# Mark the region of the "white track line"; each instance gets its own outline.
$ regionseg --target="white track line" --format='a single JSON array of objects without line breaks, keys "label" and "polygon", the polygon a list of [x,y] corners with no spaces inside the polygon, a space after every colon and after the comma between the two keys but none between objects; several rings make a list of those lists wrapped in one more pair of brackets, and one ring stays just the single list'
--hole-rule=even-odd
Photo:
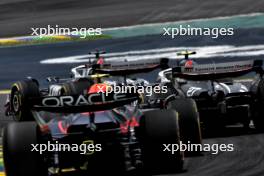
[{"label": "white track line", "polygon": [[[147,59],[164,58],[162,57],[173,59],[178,59],[183,58],[176,55],[177,52],[188,49],[189,50],[193,50],[198,53],[191,58],[204,58],[227,57],[241,57],[245,56],[250,57],[264,55],[264,45],[249,45],[243,46],[221,45],[216,46],[212,46],[192,47],[172,47],[157,49],[143,50],[139,50],[123,52],[116,52],[103,55],[109,60],[114,61],[121,61],[125,59],[129,61],[130,60],[138,60]],[[39,62],[42,64],[54,64],[77,63],[84,63],[88,62],[91,55],[84,54],[86,55],[79,55],[63,57],[53,58],[48,58]]]}]

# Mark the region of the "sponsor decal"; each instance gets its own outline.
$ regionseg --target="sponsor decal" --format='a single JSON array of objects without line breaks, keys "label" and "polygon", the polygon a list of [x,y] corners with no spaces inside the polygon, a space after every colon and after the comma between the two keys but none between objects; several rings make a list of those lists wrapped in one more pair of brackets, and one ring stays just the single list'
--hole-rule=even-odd
[{"label": "sponsor decal", "polygon": [[94,93],[96,94],[92,94],[73,96],[58,96],[46,97],[42,98],[40,105],[40,106],[49,107],[60,107],[73,106],[77,106],[94,105],[99,103],[102,104],[110,103],[115,101],[119,101],[126,100],[133,98],[135,98],[138,96],[135,94],[124,94],[120,93],[107,95],[103,93]]}]

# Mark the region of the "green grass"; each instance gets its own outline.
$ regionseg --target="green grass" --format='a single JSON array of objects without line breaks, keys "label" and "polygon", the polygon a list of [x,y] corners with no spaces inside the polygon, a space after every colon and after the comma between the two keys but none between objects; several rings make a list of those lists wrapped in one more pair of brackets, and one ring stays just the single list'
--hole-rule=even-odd
[{"label": "green grass", "polygon": [[8,40],[1,40],[0,38],[0,47],[16,46],[30,45],[43,44],[57,43],[64,42],[84,41],[90,41],[104,39],[109,39],[113,38],[109,35],[100,35],[98,36],[87,36],[86,38],[72,37],[52,37],[41,37],[35,38],[29,41],[17,41],[12,39]]}]

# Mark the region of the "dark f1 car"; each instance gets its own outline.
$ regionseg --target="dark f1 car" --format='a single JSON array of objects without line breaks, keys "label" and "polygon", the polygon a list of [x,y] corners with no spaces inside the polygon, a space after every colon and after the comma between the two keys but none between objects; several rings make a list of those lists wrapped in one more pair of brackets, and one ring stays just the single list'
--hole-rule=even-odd
[{"label": "dark f1 car", "polygon": [[12,117],[16,121],[30,121],[34,119],[29,107],[28,106],[28,98],[43,96],[47,96],[51,95],[53,96],[67,94],[80,94],[85,89],[91,86],[94,82],[91,76],[93,73],[93,67],[104,63],[104,58],[100,55],[106,53],[101,51],[97,51],[88,53],[95,55],[95,59],[89,59],[89,63],[75,67],[71,68],[71,77],[66,78],[50,77],[47,78],[47,81],[49,84],[47,88],[40,88],[39,82],[36,79],[29,77],[27,79],[15,82],[11,87],[11,93],[8,95],[5,107],[6,107],[6,115]]},{"label": "dark f1 car", "polygon": [[[241,123],[247,128],[249,127],[250,120],[252,120],[256,129],[263,131],[264,129],[264,109],[263,111],[264,103],[264,82],[262,64],[262,60],[255,60],[234,62],[220,63],[199,64],[188,58],[180,62],[179,66],[165,70],[159,73],[159,81],[172,84],[173,89],[178,97],[190,98],[194,100],[197,105],[198,110],[202,123],[208,128],[217,126],[211,125],[213,124],[223,126],[228,124]],[[252,79],[245,79],[248,75],[256,73],[255,77]]]},{"label": "dark f1 car", "polygon": [[[49,84],[46,88],[42,88],[39,84],[38,80],[30,77],[24,80],[18,81],[14,83],[11,87],[11,93],[8,95],[6,103],[6,115],[12,117],[16,121],[29,121],[34,119],[29,107],[28,106],[28,98],[43,96],[73,95],[81,94],[94,84],[97,83],[102,83],[101,79],[104,77],[108,77],[109,74],[114,75],[118,75],[122,72],[122,75],[126,75],[136,73],[148,72],[167,65],[166,64],[167,60],[158,59],[154,60],[130,61],[129,62],[125,60],[121,61],[108,61],[99,55],[105,52],[96,51],[89,54],[95,54],[95,60],[89,60],[89,64],[80,65],[71,69],[71,77],[67,78],[50,77],[46,78]],[[126,82],[125,77],[121,82]]]},{"label": "dark f1 car", "polygon": [[[89,92],[94,85],[102,83],[101,79],[109,74],[118,75],[122,72],[125,75],[132,73],[147,72],[154,70],[161,67],[160,61],[156,62],[151,61],[147,63],[129,62],[113,64],[105,63],[103,65],[97,64],[93,67],[80,66],[73,69],[75,77],[64,82],[58,82],[47,89],[40,89],[36,80],[32,79],[16,82],[12,88],[8,108],[10,114],[19,117],[19,123],[11,123],[4,129],[3,146],[5,169],[7,176],[42,175],[57,175],[70,170],[90,174],[128,171],[128,173],[135,171],[145,170],[153,172],[168,172],[176,170],[180,170],[183,166],[183,153],[178,150],[173,153],[163,151],[163,144],[174,144],[179,145],[181,139],[179,118],[176,109],[167,110],[139,108],[139,97],[138,93],[120,94],[111,93],[106,96],[104,92]],[[80,147],[84,144],[95,145],[87,148],[92,149],[80,156]],[[69,152],[55,150],[56,146]],[[49,145],[51,152],[47,151]],[[184,136],[191,136],[186,133]],[[39,153],[42,147],[42,154]]]},{"label": "dark f1 car", "polygon": [[179,144],[180,136],[179,132],[178,115],[176,111],[172,110],[147,110],[141,111],[136,106],[132,106],[131,103],[138,100],[138,94],[111,94],[107,96],[103,93],[60,96],[48,96],[30,97],[27,105],[36,121],[26,122],[19,122],[8,124],[4,130],[3,139],[3,149],[5,170],[7,176],[15,176],[36,175],[40,176],[55,175],[59,175],[68,171],[74,171],[87,174],[108,173],[131,173],[132,171],[149,170],[153,172],[170,171],[181,169],[183,165],[183,156],[181,152],[177,151],[173,154],[163,151],[163,144]]}]

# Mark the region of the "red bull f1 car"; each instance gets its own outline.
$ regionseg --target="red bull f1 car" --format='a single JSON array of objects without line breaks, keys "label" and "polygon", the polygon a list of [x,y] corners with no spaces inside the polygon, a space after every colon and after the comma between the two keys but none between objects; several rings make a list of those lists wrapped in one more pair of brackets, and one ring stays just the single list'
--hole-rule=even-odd
[{"label": "red bull f1 car", "polygon": [[141,110],[136,106],[130,104],[138,100],[138,95],[134,94],[116,94],[106,95],[102,93],[94,93],[92,94],[58,96],[48,96],[32,97],[28,99],[28,106],[35,120],[26,122],[17,122],[8,124],[4,130],[3,139],[3,149],[5,170],[7,176],[42,175],[59,175],[70,171],[87,174],[104,174],[113,173],[118,174],[143,172],[163,172],[176,171],[182,169],[183,165],[183,153],[178,151],[173,154],[163,151],[163,144],[179,144],[180,142],[178,115],[175,110]]},{"label": "red bull f1 car", "polygon": [[[109,74],[114,75],[143,72],[147,72],[161,67],[160,61],[142,64],[134,62],[125,63],[125,65],[117,65],[120,69],[116,69],[115,65],[109,65],[95,64],[95,66],[80,66],[73,69],[74,77],[61,82],[56,79],[55,84],[50,85],[47,89],[40,89],[36,80],[31,78],[23,81],[19,81],[12,86],[11,92],[7,106],[7,114],[15,117],[18,122],[8,124],[4,130],[3,139],[3,149],[5,169],[7,176],[41,175],[59,175],[70,171],[87,174],[132,173],[140,171],[155,172],[168,172],[182,169],[183,165],[183,154],[179,149],[173,153],[163,151],[163,144],[179,144],[182,138],[180,132],[181,126],[178,113],[174,108],[159,110],[161,109],[141,108],[139,102],[143,98],[137,93],[113,93],[106,95],[104,90],[98,92],[92,86],[102,83],[101,79],[105,77]],[[192,136],[187,133],[183,136]]]}]

